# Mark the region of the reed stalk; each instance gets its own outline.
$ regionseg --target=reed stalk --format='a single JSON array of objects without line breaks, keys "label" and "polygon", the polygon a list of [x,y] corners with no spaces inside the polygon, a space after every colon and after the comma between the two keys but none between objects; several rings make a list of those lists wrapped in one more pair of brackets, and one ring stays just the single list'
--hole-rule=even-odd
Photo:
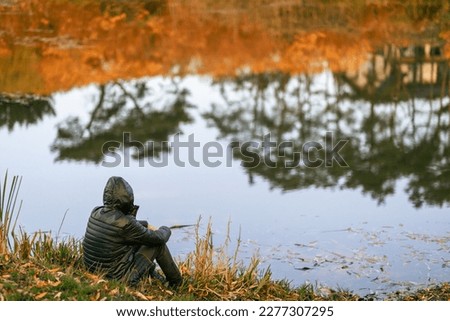
[{"label": "reed stalk", "polygon": [[18,205],[18,196],[22,180],[22,178],[18,176],[13,176],[10,182],[7,170],[1,183],[0,184],[0,255],[4,255],[8,254],[13,250],[12,241],[15,237],[15,232],[17,221],[22,205],[22,201],[20,201]]}]

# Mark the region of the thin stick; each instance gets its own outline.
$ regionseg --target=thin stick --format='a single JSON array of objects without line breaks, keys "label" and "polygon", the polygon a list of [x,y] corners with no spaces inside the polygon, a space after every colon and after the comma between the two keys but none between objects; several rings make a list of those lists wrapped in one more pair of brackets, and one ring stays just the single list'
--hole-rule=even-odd
[{"label": "thin stick", "polygon": [[60,232],[62,228],[64,222],[69,209],[67,209],[64,214],[63,218],[59,227],[56,238],[56,243],[59,237],[60,233]]},{"label": "thin stick", "polygon": [[197,224],[190,224],[186,225],[173,225],[168,228],[172,229],[180,229],[182,228],[195,226]]}]

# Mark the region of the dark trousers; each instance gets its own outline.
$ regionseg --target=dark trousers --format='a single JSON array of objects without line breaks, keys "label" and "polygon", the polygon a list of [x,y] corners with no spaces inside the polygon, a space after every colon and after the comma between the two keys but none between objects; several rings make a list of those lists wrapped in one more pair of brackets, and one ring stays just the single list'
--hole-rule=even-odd
[{"label": "dark trousers", "polygon": [[163,245],[148,247],[150,246],[141,246],[135,254],[133,264],[128,274],[128,284],[135,287],[142,278],[148,277],[155,267],[155,259],[163,272],[170,286],[177,286],[182,282],[181,274],[167,246],[164,243]]}]

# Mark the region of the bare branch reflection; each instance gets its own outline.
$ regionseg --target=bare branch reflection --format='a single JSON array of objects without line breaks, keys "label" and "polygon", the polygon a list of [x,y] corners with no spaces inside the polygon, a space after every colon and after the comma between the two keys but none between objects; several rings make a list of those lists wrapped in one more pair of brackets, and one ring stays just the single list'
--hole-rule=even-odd
[{"label": "bare branch reflection", "polygon": [[[127,83],[122,81],[118,81],[99,86],[97,102],[92,108],[88,121],[83,121],[78,117],[70,117],[58,125],[57,136],[51,148],[53,152],[57,153],[56,161],[71,160],[98,163],[103,160],[102,146],[105,142],[112,141],[122,142],[124,133],[129,132],[135,141],[143,142],[152,141],[157,142],[168,141],[168,136],[177,132],[181,124],[191,122],[191,118],[188,113],[188,108],[194,107],[188,101],[189,91],[184,88],[179,88],[178,82],[172,81],[171,86],[159,88],[157,93],[155,88],[149,88],[145,80]],[[145,156],[156,157],[162,150],[163,146],[156,146],[148,151],[145,145],[146,150],[136,150],[132,156],[137,159]],[[131,143],[125,148],[134,147]]]}]

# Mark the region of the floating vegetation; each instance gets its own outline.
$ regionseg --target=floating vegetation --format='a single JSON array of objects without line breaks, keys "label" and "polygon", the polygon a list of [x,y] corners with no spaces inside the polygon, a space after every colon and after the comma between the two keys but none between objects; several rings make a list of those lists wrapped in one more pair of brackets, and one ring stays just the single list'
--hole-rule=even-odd
[{"label": "floating vegetation", "polygon": [[[448,269],[450,265],[450,240],[448,232],[420,233],[411,231],[403,224],[385,225],[367,230],[366,221],[361,227],[357,225],[345,228],[325,231],[318,237],[317,233],[297,237],[298,242],[292,244],[276,244],[269,250],[261,250],[261,254],[264,259],[263,263],[270,264],[274,271],[282,270],[286,277],[304,282],[317,283],[325,287],[340,287],[349,288],[357,294],[363,297],[370,295],[382,298],[395,291],[411,291],[448,281]],[[253,248],[263,248],[257,244]]]}]

